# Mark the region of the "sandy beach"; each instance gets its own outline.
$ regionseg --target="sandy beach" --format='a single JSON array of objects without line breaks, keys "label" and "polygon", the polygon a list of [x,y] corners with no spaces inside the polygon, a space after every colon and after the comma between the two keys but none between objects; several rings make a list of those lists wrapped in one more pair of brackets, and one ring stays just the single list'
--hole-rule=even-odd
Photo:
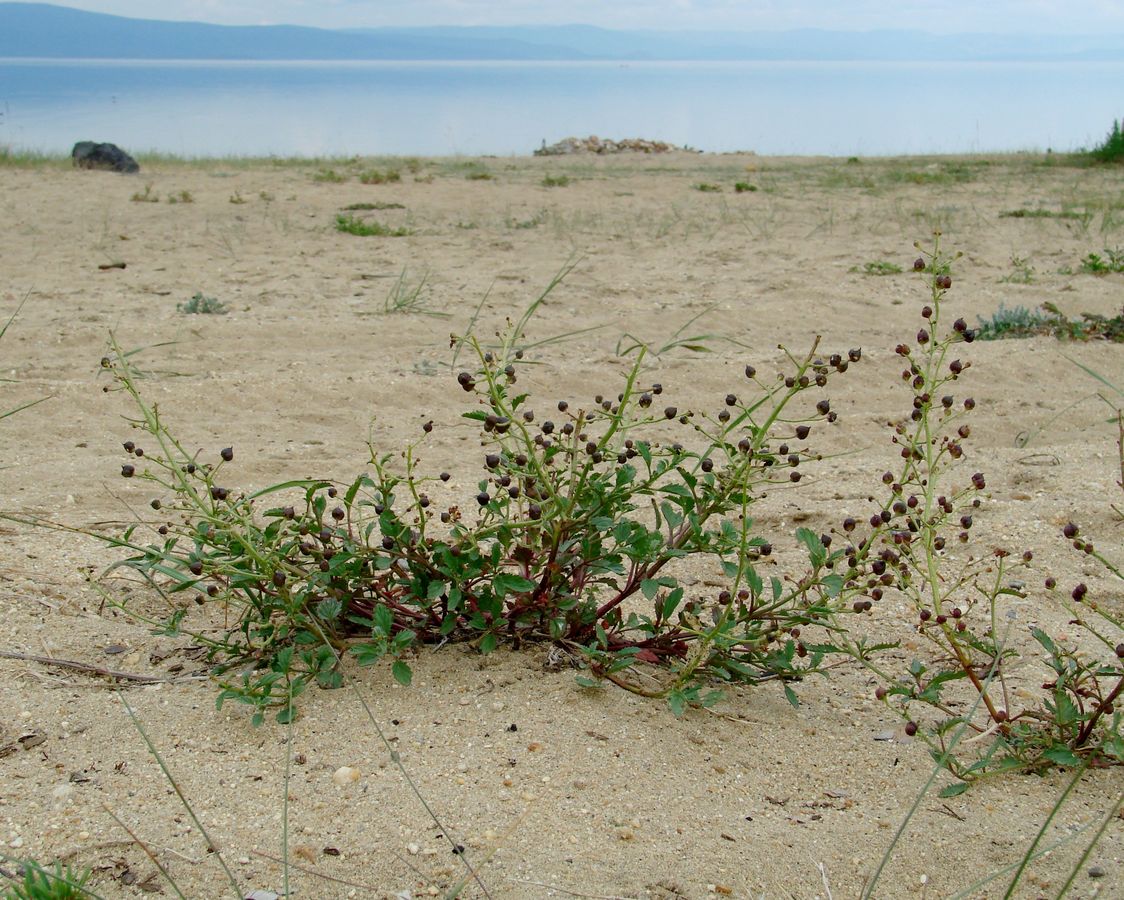
[{"label": "sandy beach", "polygon": [[[348,482],[368,466],[368,443],[399,448],[433,419],[426,459],[451,471],[449,494],[472,500],[481,467],[477,433],[459,418],[466,405],[451,368],[450,333],[462,333],[483,298],[476,333],[489,337],[522,312],[566,265],[574,266],[530,322],[534,340],[592,329],[536,350],[526,387],[547,407],[616,390],[631,361],[619,352],[625,334],[660,348],[687,334],[709,334],[709,353],[675,347],[649,357],[652,376],[683,409],[714,402],[740,381],[746,363],[769,369],[819,336],[828,352],[862,346],[863,361],[830,386],[837,419],[820,437],[827,460],[809,465],[798,488],[772,491],[758,506],[758,525],[775,546],[770,575],[800,563],[795,527],[827,531],[848,515],[863,518],[895,449],[886,425],[910,409],[894,345],[915,335],[927,290],[910,265],[936,229],[956,260],[946,308],[973,326],[1001,308],[1055,306],[1071,317],[1121,313],[1124,275],[1082,273],[1083,258],[1124,244],[1124,170],[1070,166],[1037,155],[844,160],[677,153],[647,155],[281,162],[143,160],[139,176],[75,170],[61,163],[0,166],[0,323],[26,301],[0,344],[0,411],[49,398],[1,421],[0,512],[107,532],[151,517],[151,486],[119,477],[132,409],[99,367],[111,331],[144,376],[138,385],[186,447],[237,450],[229,476],[245,491],[313,475]],[[106,594],[160,615],[161,599],[134,580],[100,574],[121,556],[92,538],[0,520],[0,652],[0,712],[0,854],[93,869],[89,887],[106,898],[172,891],[115,815],[144,841],[189,897],[233,896],[233,890],[105,678],[37,656],[166,680],[122,682],[125,698],[244,890],[280,890],[285,757],[295,758],[288,789],[290,878],[296,898],[444,896],[472,864],[479,877],[464,897],[857,898],[933,768],[928,752],[874,696],[875,682],[851,663],[795,686],[797,710],[775,683],[729,689],[719,706],[675,717],[662,701],[577,686],[574,669],[550,665],[546,646],[483,656],[460,644],[420,653],[410,688],[394,684],[386,665],[346,670],[432,810],[465,851],[455,855],[390,760],[352,690],[309,691],[294,725],[252,727],[248,708],[216,704],[205,661],[187,636],[165,637],[104,602]],[[1031,651],[1030,625],[1075,637],[1066,612],[1041,586],[1051,575],[1066,591],[1079,581],[1120,615],[1124,585],[1067,545],[1060,528],[1069,520],[1120,559],[1117,432],[1085,366],[1124,387],[1122,345],[1041,338],[973,342],[963,386],[977,401],[963,470],[988,476],[971,546],[1034,551],[1026,597],[1015,602],[1017,649]],[[1070,777],[1063,771],[989,779],[953,799],[936,797],[950,777],[938,775],[883,874],[876,897],[948,898],[1020,859]],[[1124,783],[1120,768],[1089,771],[1050,826],[1042,846],[1065,843],[1030,867],[1017,896],[1053,898]],[[1069,897],[1124,896],[1124,823],[1116,817],[1078,875]],[[903,603],[890,598],[861,626],[881,640],[902,642],[886,663],[903,671],[920,646]],[[1028,655],[1011,676],[1020,689],[1037,690],[1044,672]],[[336,230],[339,215],[385,226],[385,236],[357,236]],[[226,314],[190,314],[178,309],[197,293],[225,304]],[[420,286],[413,309],[393,309],[395,285]],[[971,892],[970,897],[1003,897],[1009,874]],[[689,591],[711,592],[711,573],[695,571]],[[332,773],[353,766],[360,778],[338,786]]]}]

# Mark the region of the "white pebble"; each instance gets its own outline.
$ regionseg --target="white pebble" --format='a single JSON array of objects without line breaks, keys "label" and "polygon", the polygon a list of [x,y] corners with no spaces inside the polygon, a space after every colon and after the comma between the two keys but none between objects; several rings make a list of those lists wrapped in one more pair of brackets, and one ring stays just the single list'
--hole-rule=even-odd
[{"label": "white pebble", "polygon": [[347,785],[358,781],[361,776],[359,770],[355,768],[347,766],[342,766],[335,771],[332,776],[333,782],[338,786],[343,787]]},{"label": "white pebble", "polygon": [[417,855],[420,851],[420,846],[416,843],[409,843],[406,848],[408,853],[411,855]]}]

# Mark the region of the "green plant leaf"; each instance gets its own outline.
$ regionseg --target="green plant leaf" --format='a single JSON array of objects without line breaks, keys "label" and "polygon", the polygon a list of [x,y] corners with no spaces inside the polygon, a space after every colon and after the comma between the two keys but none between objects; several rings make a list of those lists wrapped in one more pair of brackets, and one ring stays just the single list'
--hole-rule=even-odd
[{"label": "green plant leaf", "polygon": [[525,593],[534,589],[536,585],[534,581],[518,575],[506,573],[502,573],[495,576],[492,581],[492,589],[495,596],[502,599],[508,593]]},{"label": "green plant leaf", "polygon": [[1082,763],[1081,759],[1065,746],[1057,745],[1043,752],[1043,757],[1062,766],[1071,767],[1079,767]]},{"label": "green plant leaf", "polygon": [[814,567],[821,567],[826,561],[827,551],[817,534],[809,529],[801,527],[797,529],[796,536],[799,541],[805,545],[808,550],[811,562]]},{"label": "green plant leaf", "polygon": [[949,785],[945,787],[939,792],[938,796],[945,799],[954,797],[964,793],[970,788],[970,784],[966,782],[961,782],[955,784]]},{"label": "green plant leaf", "polygon": [[785,684],[783,688],[787,700],[794,709],[799,709],[800,704],[799,699],[795,692],[789,685]]},{"label": "green plant leaf", "polygon": [[668,695],[668,703],[671,710],[676,718],[681,718],[684,714],[688,705],[686,695],[681,691],[677,690],[672,692]]},{"label": "green plant leaf", "polygon": [[398,683],[406,687],[410,686],[412,679],[412,671],[409,665],[400,659],[393,662],[392,669],[392,676]]}]

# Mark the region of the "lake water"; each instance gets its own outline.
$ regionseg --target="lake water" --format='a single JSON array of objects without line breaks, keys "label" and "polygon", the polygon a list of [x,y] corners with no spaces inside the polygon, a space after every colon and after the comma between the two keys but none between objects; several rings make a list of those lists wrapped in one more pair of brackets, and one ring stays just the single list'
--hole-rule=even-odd
[{"label": "lake water", "polygon": [[112,141],[134,152],[153,150],[186,155],[393,155],[522,154],[566,136],[645,137],[710,151],[752,150],[765,154],[867,155],[1073,149],[1097,143],[1124,112],[1124,63],[540,63],[200,62],[0,60],[0,143],[31,150],[66,151],[79,139]]}]

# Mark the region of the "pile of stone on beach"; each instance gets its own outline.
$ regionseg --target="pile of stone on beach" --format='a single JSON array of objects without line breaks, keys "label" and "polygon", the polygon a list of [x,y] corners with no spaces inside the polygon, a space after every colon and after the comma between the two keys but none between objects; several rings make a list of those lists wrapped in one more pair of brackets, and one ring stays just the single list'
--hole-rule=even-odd
[{"label": "pile of stone on beach", "polygon": [[542,146],[533,153],[537,156],[569,155],[589,153],[602,154],[610,154],[626,152],[663,153],[687,149],[664,142],[637,138],[628,138],[617,141],[609,139],[602,139],[596,136],[590,136],[586,138],[568,137],[548,146],[544,140]]}]

